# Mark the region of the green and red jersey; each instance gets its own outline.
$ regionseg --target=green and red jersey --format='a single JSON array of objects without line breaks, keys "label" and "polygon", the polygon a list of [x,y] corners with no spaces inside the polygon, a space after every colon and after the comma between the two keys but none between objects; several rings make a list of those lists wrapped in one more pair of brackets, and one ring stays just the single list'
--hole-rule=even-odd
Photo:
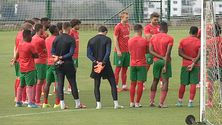
[{"label": "green and red jersey", "polygon": [[144,27],[144,33],[145,35],[150,34],[155,35],[153,34],[157,34],[161,32],[160,30],[160,26],[158,25],[157,25],[154,27],[150,24]]},{"label": "green and red jersey", "polygon": [[37,52],[34,47],[31,43],[32,42],[28,42],[25,41],[21,42],[20,42],[18,46],[19,57],[20,71],[21,72],[27,72],[35,70],[35,64],[33,56],[32,58],[33,54],[35,54]]},{"label": "green and red jersey", "polygon": [[34,35],[32,38],[32,41],[31,42],[35,48],[35,49],[38,53],[39,54],[39,58],[35,59],[35,63],[46,64],[47,56],[47,52],[44,51],[45,47],[46,48],[45,44],[45,40],[39,36],[38,35]]},{"label": "green and red jersey", "polygon": [[[120,23],[116,25],[114,29],[114,35],[117,35],[118,37],[117,42],[118,40],[119,47],[121,52],[129,52],[128,45],[128,41],[130,38],[129,36],[130,32],[130,28],[129,24],[125,24],[125,25],[124,27],[122,23]],[[116,51],[117,51],[116,47],[115,50]]]},{"label": "green and red jersey", "polygon": [[[23,32],[25,31],[19,31],[16,37],[15,42],[15,48],[17,51],[19,43],[23,41]],[[19,58],[15,61],[18,62],[19,62]]]},{"label": "green and red jersey", "polygon": [[[167,49],[169,45],[173,46],[174,41],[173,37],[172,37],[165,33],[160,33],[158,34],[157,34],[150,39],[150,43],[149,44],[153,46],[153,50],[158,54],[162,56],[166,56]],[[161,58],[158,58],[154,56],[153,61],[154,59],[154,62],[160,59]]]},{"label": "green and red jersey", "polygon": [[76,47],[73,55],[72,58],[77,58],[78,60],[79,50],[79,32],[78,31],[74,31],[72,28],[69,35],[75,38],[76,42]]},{"label": "green and red jersey", "polygon": [[54,62],[50,61],[50,58],[52,58],[51,54],[51,50],[53,42],[56,37],[57,36],[52,36],[54,35],[51,36],[47,38],[46,37],[45,44],[47,51],[48,66],[49,65],[54,65]]},{"label": "green and red jersey", "polygon": [[148,48],[149,44],[148,40],[140,36],[134,36],[134,37],[130,39],[128,43],[129,45],[129,49],[131,56],[130,66],[147,66],[146,60],[146,56],[145,56],[147,48]]},{"label": "green and red jersey", "polygon": [[[196,58],[201,47],[201,42],[198,38],[194,37],[189,37],[185,38],[180,41],[179,48],[183,50],[184,54],[192,58]],[[182,66],[188,66],[192,64],[193,62],[192,60],[188,60],[183,58],[183,62]],[[199,62],[198,61],[195,65],[195,66],[199,66]]]}]

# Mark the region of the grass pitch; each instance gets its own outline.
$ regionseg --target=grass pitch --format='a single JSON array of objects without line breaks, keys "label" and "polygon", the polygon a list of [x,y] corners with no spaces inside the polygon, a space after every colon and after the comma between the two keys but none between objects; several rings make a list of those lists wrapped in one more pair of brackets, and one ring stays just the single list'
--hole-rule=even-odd
[{"label": "grass pitch", "polygon": [[[124,109],[113,109],[114,104],[111,95],[111,89],[107,80],[102,80],[100,89],[101,93],[101,101],[103,109],[99,110],[95,110],[96,104],[93,88],[93,80],[89,77],[91,70],[91,63],[86,54],[87,43],[89,39],[97,34],[97,31],[80,31],[80,42],[79,63],[79,67],[77,73],[77,82],[81,103],[88,107],[85,109],[74,109],[75,103],[73,97],[70,95],[65,95],[65,102],[70,109],[65,110],[50,108],[45,109],[41,108],[36,108],[36,109],[24,107],[19,108],[15,107],[14,96],[14,86],[15,78],[14,67],[10,67],[9,63],[13,57],[13,50],[17,31],[0,31],[0,39],[1,43],[0,50],[0,78],[1,82],[0,86],[1,90],[0,93],[1,97],[0,116],[0,125],[30,125],[28,124],[36,125],[55,125],[53,124],[68,125],[72,124],[81,125],[89,124],[88,125],[102,124],[111,125],[148,125],[186,125],[185,121],[185,117],[190,114],[194,115],[199,122],[199,90],[198,88],[194,102],[195,108],[188,108],[187,106],[189,98],[189,86],[187,86],[183,102],[183,107],[175,107],[175,105],[178,101],[178,92],[180,84],[180,70],[182,63],[182,58],[178,56],[178,48],[180,40],[188,36],[188,27],[187,30],[169,30],[169,34],[174,38],[174,45],[172,51],[172,69],[173,75],[170,79],[170,88],[165,103],[169,108],[162,109],[155,107],[149,107],[150,95],[150,87],[153,79],[152,72],[152,65],[148,74],[148,79],[146,83],[146,88],[141,99],[142,108],[129,108],[130,96],[129,92],[122,92],[118,93],[119,103],[124,106]],[[160,89],[158,85],[158,89],[155,100],[156,105],[158,105],[160,98]],[[52,106],[55,102],[55,95],[49,97],[49,102]],[[113,62],[114,44],[112,40],[112,52],[110,58]],[[113,40],[113,30],[109,30],[108,34]],[[128,71],[127,86],[130,87],[129,70]],[[53,90],[53,84],[51,86],[50,94]],[[131,37],[134,35],[133,31],[131,31]],[[118,85],[121,86],[121,79]],[[65,86],[68,87],[68,83],[66,82]],[[112,69],[116,69],[114,65]]]}]

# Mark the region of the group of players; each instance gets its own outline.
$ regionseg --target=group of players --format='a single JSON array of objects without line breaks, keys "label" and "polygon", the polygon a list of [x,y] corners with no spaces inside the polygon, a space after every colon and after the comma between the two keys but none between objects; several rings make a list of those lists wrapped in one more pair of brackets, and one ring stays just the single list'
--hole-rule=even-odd
[{"label": "group of players", "polygon": [[[151,86],[150,97],[150,106],[154,108],[155,104],[154,101],[159,80],[162,80],[160,104],[157,107],[164,108],[168,107],[164,103],[168,90],[169,78],[172,77],[171,62],[171,58],[170,56],[174,41],[173,37],[168,35],[168,26],[166,22],[162,22],[158,25],[159,19],[159,15],[156,13],[151,14],[151,23],[144,28],[145,39],[142,36],[143,28],[140,24],[136,24],[134,27],[135,36],[130,39],[130,27],[127,23],[129,19],[129,14],[125,12],[120,13],[121,22],[115,26],[114,33],[114,41],[115,47],[114,58],[115,72],[113,72],[109,58],[111,50],[111,39],[105,35],[109,32],[105,26],[98,27],[98,35],[89,40],[87,47],[87,56],[92,62],[92,71],[90,77],[94,79],[94,92],[97,103],[96,109],[101,109],[102,107],[100,100],[100,93],[99,89],[101,81],[101,77],[109,81],[114,102],[114,108],[123,108],[123,106],[119,105],[117,97],[117,92],[126,91],[130,91],[130,107],[142,107],[140,101],[143,91],[145,88],[145,82],[147,79],[147,73],[151,65],[154,61],[153,70],[153,82]],[[31,20],[26,20],[23,26],[23,30],[17,34],[13,60],[11,61],[11,65],[15,65],[16,74],[17,78],[15,84],[16,107],[21,107],[26,99],[26,94],[28,99],[28,107],[32,107],[35,108],[42,105],[43,108],[52,107],[48,102],[49,89],[52,82],[56,83],[55,87],[56,99],[54,106],[54,108],[68,109],[64,102],[64,75],[68,79],[71,91],[76,103],[76,108],[86,108],[86,106],[82,105],[79,100],[78,91],[76,84],[76,73],[78,65],[79,41],[79,30],[81,23],[79,19],[74,19],[69,22],[59,23],[56,25],[50,25],[50,22],[48,18],[34,18]],[[181,70],[181,76],[179,94],[179,102],[175,105],[181,107],[186,85],[191,85],[190,92],[190,99],[187,107],[194,107],[193,102],[196,91],[196,86],[199,82],[199,76],[200,42],[198,38],[198,28],[194,26],[190,28],[190,36],[180,41],[179,54],[183,59],[183,64]],[[130,65],[130,72],[131,88],[126,87],[127,71]],[[122,89],[120,90],[118,85],[119,77],[119,73],[121,69]],[[44,86],[44,104],[40,101],[42,90],[42,86]],[[134,102],[135,90],[138,84],[136,102]],[[49,29],[51,35],[50,37],[46,31]],[[212,107],[212,98],[208,100]],[[220,35],[220,28],[218,24],[219,32]],[[44,84],[45,79],[46,79],[46,83]]]}]

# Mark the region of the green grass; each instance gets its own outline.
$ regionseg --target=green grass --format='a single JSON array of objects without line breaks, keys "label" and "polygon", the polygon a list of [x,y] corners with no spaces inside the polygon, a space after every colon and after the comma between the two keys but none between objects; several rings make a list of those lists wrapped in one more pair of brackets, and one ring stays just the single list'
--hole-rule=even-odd
[{"label": "green grass", "polygon": [[[0,125],[26,125],[30,124],[35,125],[52,125],[56,124],[61,125],[68,125],[73,124],[82,125],[86,124],[90,125],[101,124],[114,125],[112,124],[125,125],[164,125],[186,125],[185,121],[185,117],[190,114],[194,115],[199,122],[199,90],[198,88],[194,102],[195,106],[194,108],[187,108],[187,104],[189,99],[189,87],[187,87],[183,103],[183,107],[175,107],[175,105],[178,101],[178,91],[180,84],[180,71],[182,60],[177,53],[180,40],[188,36],[188,30],[170,30],[169,34],[174,37],[174,46],[172,52],[172,66],[173,76],[170,80],[170,85],[171,89],[169,91],[165,102],[168,106],[168,108],[162,109],[155,107],[149,107],[150,95],[150,88],[152,81],[152,67],[148,74],[148,80],[146,83],[146,88],[141,99],[142,108],[129,108],[130,98],[129,92],[122,92],[118,94],[119,103],[126,107],[123,109],[113,109],[113,103],[111,95],[110,87],[107,81],[103,80],[100,88],[101,92],[101,101],[103,108],[102,110],[95,110],[96,102],[94,97],[93,84],[93,80],[89,77],[91,70],[91,62],[86,56],[86,48],[88,40],[92,37],[97,34],[97,31],[80,31],[80,41],[79,64],[77,75],[77,81],[81,103],[88,107],[85,109],[74,109],[75,102],[71,95],[65,95],[65,102],[69,107],[69,109],[65,110],[50,108],[45,109],[41,108],[34,109],[25,107],[17,108],[13,106],[15,105],[14,98],[14,86],[15,78],[14,67],[10,67],[9,63],[13,56],[14,41],[17,31],[0,31],[0,40],[1,44],[0,49],[0,81],[1,79],[0,86],[1,90],[0,93],[1,97],[0,108]],[[159,87],[155,99],[157,105],[160,99],[160,90]],[[55,95],[49,97],[49,103],[54,105]],[[108,34],[109,37],[113,38],[113,30],[110,30]],[[111,61],[113,61],[114,41],[112,47]],[[127,86],[130,87],[129,72],[128,70]],[[51,86],[50,92],[52,93],[53,87]],[[131,31],[131,38],[133,35],[133,31]],[[66,89],[68,85],[66,81]]]}]

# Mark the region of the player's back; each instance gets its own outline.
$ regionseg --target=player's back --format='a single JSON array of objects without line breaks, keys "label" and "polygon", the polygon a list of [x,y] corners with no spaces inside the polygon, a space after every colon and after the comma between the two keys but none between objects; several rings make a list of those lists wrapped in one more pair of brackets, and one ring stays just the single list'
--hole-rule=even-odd
[{"label": "player's back", "polygon": [[196,37],[188,37],[183,39],[182,39],[180,43],[180,47],[183,49],[184,53],[185,54],[189,56],[190,57],[195,58],[198,54],[198,52],[200,48],[200,40]]},{"label": "player's back", "polygon": [[96,60],[101,61],[103,61],[103,59],[105,55],[106,51],[106,47],[111,47],[111,39],[108,37],[104,35],[99,34],[97,35],[91,39],[89,40],[88,47],[90,47],[91,48],[93,52],[93,56],[94,56]]},{"label": "player's back", "polygon": [[[150,45],[153,45],[153,50],[158,54],[162,56],[165,56],[166,54],[168,45],[173,45],[174,41],[173,37],[172,37],[169,35],[165,33],[161,33],[157,34],[151,38],[150,43]],[[154,61],[158,60],[158,58],[154,56]]]},{"label": "player's back", "polygon": [[52,58],[51,54],[51,50],[53,42],[56,37],[57,36],[52,36],[54,35],[51,36],[47,38],[46,37],[45,44],[47,50],[48,64],[49,65],[53,65],[54,63],[50,61],[50,58]]},{"label": "player's back", "polygon": [[129,43],[129,49],[131,56],[131,64],[129,65],[134,66],[144,66],[148,65],[146,63],[146,56],[145,58],[146,51],[148,47],[148,40],[145,39],[139,36],[134,36],[134,37],[130,39],[128,45]]},{"label": "player's back", "polygon": [[35,59],[35,63],[37,63],[46,64],[47,54],[44,49],[46,48],[45,45],[45,40],[39,36],[37,35],[36,35],[32,37],[32,41],[31,42],[35,48],[39,55],[39,58],[37,59]]}]

